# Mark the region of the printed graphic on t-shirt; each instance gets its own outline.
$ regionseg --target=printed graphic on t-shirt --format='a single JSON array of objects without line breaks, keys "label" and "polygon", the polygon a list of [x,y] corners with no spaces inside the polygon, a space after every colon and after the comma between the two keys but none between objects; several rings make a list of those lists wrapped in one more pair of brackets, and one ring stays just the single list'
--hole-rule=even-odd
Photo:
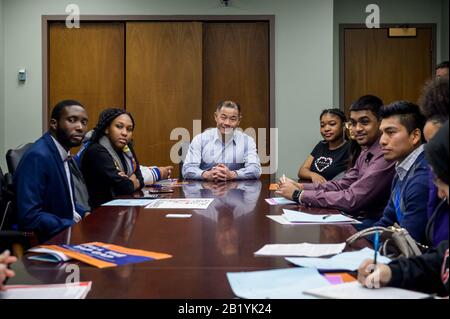
[{"label": "printed graphic on t-shirt", "polygon": [[319,172],[322,172],[330,166],[332,165],[333,161],[334,160],[330,157],[325,157],[321,156],[316,160],[314,164],[316,168]]}]

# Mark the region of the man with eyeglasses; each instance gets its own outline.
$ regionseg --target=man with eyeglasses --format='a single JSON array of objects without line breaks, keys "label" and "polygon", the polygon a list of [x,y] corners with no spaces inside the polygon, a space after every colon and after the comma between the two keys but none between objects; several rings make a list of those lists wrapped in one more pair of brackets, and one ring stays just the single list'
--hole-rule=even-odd
[{"label": "man with eyeglasses", "polygon": [[300,204],[307,206],[339,209],[363,220],[362,228],[370,226],[380,218],[390,196],[390,188],[395,171],[395,163],[386,161],[379,143],[380,137],[380,110],[383,104],[381,99],[372,95],[365,95],[354,102],[350,109],[350,131],[362,150],[354,166],[340,179],[321,184],[314,183],[302,184],[287,178],[281,180],[277,193]]},{"label": "man with eyeglasses", "polygon": [[232,101],[223,101],[218,104],[214,115],[217,127],[206,131],[194,137],[191,144],[182,169],[182,174],[185,179],[194,179],[221,182],[240,179],[258,179],[261,174],[261,168],[259,156],[258,157],[255,141],[250,136],[237,129],[242,118],[240,105]]}]

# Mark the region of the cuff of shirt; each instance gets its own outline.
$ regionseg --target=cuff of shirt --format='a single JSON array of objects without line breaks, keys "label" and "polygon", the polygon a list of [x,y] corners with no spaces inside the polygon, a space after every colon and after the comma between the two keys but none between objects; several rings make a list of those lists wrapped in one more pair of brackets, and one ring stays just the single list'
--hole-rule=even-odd
[{"label": "cuff of shirt", "polygon": [[299,203],[302,205],[309,206],[313,206],[315,197],[315,191],[309,190],[303,190],[300,195],[299,198]]},{"label": "cuff of shirt", "polygon": [[313,183],[303,183],[305,184],[301,184],[303,185],[303,189],[306,190],[315,190],[316,188],[315,184]]},{"label": "cuff of shirt", "polygon": [[391,279],[389,283],[388,282],[388,286],[395,287],[401,287],[401,286],[403,279],[403,274],[401,268],[398,263],[394,261],[387,265],[391,270]]}]

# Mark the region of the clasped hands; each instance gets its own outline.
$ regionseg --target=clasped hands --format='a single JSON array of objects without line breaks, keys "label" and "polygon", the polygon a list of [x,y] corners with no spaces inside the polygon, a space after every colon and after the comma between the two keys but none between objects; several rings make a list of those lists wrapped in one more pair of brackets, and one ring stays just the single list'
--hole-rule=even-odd
[{"label": "clasped hands", "polygon": [[229,168],[224,164],[219,164],[208,170],[204,172],[203,172],[202,176],[204,180],[209,181],[220,182],[224,182],[230,180],[235,180],[237,177],[237,173],[234,171],[229,170]]}]

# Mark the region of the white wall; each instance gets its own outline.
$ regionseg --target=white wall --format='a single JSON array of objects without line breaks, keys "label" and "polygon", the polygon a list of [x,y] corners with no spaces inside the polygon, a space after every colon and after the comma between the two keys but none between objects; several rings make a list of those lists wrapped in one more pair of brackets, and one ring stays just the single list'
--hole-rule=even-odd
[{"label": "white wall", "polygon": [[[275,54],[276,125],[279,129],[279,175],[283,173],[295,176],[299,165],[305,158],[319,139],[318,118],[319,111],[332,103],[333,69],[333,0],[231,0],[232,7],[224,8],[220,6],[220,0],[121,0],[78,0],[74,1],[40,0],[4,0],[4,23],[5,70],[4,79],[4,117],[2,127],[5,134],[5,145],[0,145],[0,154],[4,154],[7,149],[38,138],[42,133],[42,76],[41,15],[58,14],[65,14],[65,6],[70,3],[78,3],[82,14],[124,15],[131,14],[166,15],[183,14],[187,15],[272,14],[276,15]],[[17,70],[23,67],[27,68],[29,77],[26,85],[19,85],[17,81]]]},{"label": "white wall", "polygon": [[441,33],[442,39],[442,49],[441,60],[438,60],[438,63],[442,61],[443,60],[449,60],[449,0],[442,0],[442,35]]},{"label": "white wall", "polygon": [[4,30],[3,23],[4,25],[3,12],[3,0],[0,0],[0,166],[4,171],[8,170],[6,168],[4,156],[1,154],[4,154],[5,131],[4,110],[5,112],[4,105],[4,45],[3,47],[4,41]]},{"label": "white wall", "polygon": [[[442,33],[443,27],[442,19],[446,17],[447,21],[447,31],[448,29],[448,0],[378,0],[374,1],[360,0],[335,0],[334,9],[334,76],[333,101],[337,107],[339,104],[339,24],[355,23],[356,24],[364,24],[368,14],[365,11],[366,6],[371,3],[376,3],[380,8],[380,23],[384,24],[425,23],[437,23],[437,42],[436,60],[438,63],[443,59],[448,58],[448,30],[446,35]],[[447,9],[443,8],[446,2]]]}]

